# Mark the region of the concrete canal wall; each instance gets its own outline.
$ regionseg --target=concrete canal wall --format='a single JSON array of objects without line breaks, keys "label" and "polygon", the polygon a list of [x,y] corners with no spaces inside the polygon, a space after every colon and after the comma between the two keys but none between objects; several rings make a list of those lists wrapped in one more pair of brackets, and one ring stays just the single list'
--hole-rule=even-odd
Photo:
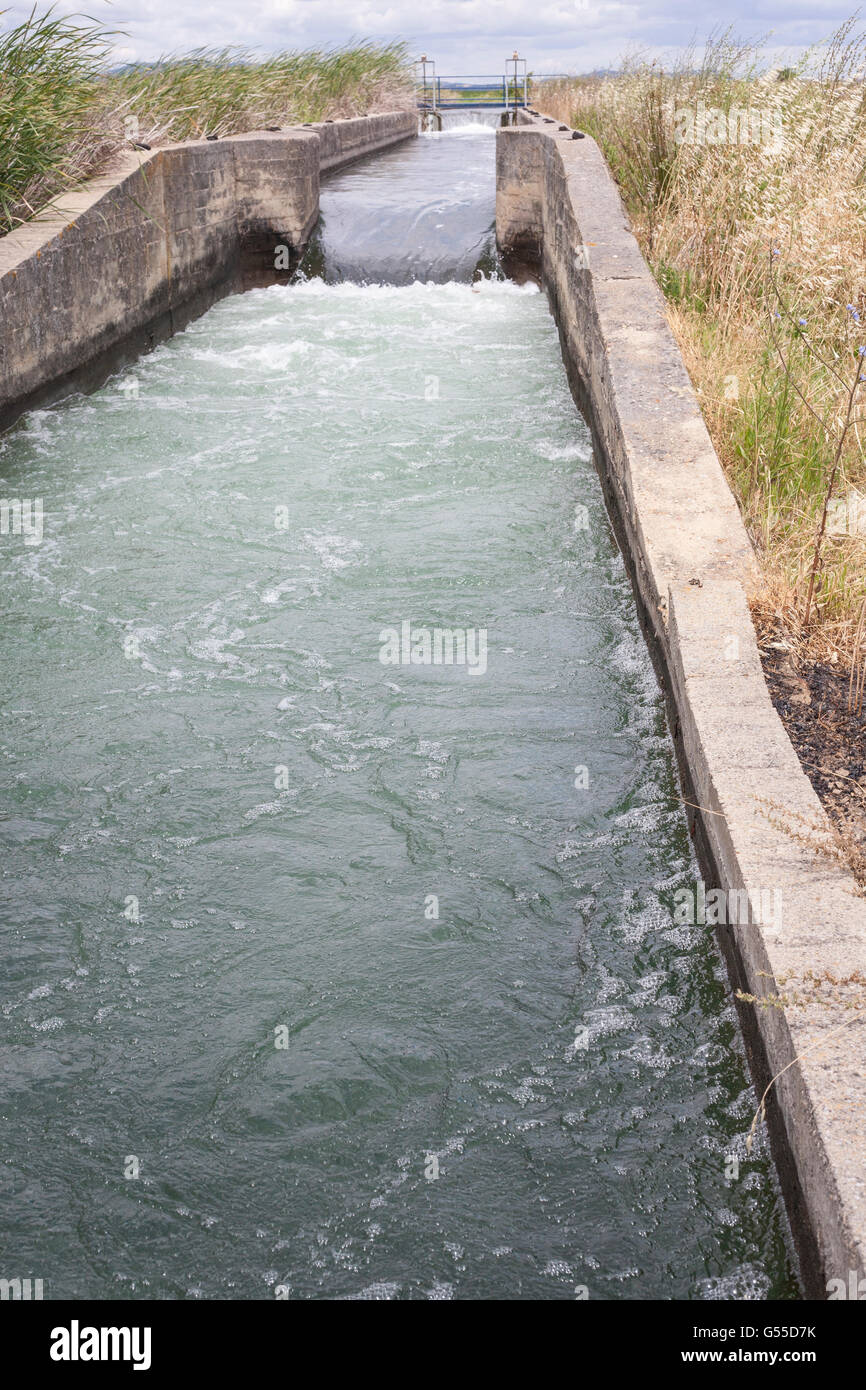
[{"label": "concrete canal wall", "polygon": [[671,712],[690,820],[709,880],[728,895],[745,890],[753,907],[749,921],[718,928],[733,984],[757,996],[787,993],[813,1002],[777,1007],[740,1006],[757,1093],[781,1072],[766,1102],[771,1139],[799,1252],[808,1297],[825,1298],[828,1281],[866,1273],[866,1073],[862,1029],[851,1011],[852,985],[830,983],[815,990],[803,974],[826,971],[834,982],[866,977],[866,904],[844,864],[820,848],[831,840],[827,818],[769,698],[747,603],[757,572],[752,547],[714,450],[666,316],[664,302],[632,234],[614,182],[594,140],[577,138],[554,122],[526,115],[518,126],[497,132],[497,239],[503,252],[538,259],[556,316],[573,391],[593,430],[598,462],[615,526],[629,563]]},{"label": "concrete canal wall", "polygon": [[321,174],[416,134],[416,113],[398,112],[270,132],[256,132],[217,141],[196,141],[127,154],[111,173],[57,199],[42,215],[0,239],[0,429],[12,423],[23,411],[72,390],[96,384],[108,371],[182,327],[246,274],[274,265],[274,245],[284,243],[296,257],[317,220]]},{"label": "concrete canal wall", "polygon": [[[604,485],[668,697],[691,822],[709,878],[727,893],[744,891],[754,906],[751,920],[719,928],[734,984],[756,995],[811,992],[797,983],[811,969],[840,981],[866,974],[866,904],[842,865],[813,847],[830,834],[826,817],[768,697],[747,600],[757,577],[754,556],[665,316],[664,302],[640,253],[603,158],[592,139],[574,140],[556,124],[525,116],[520,125],[497,132],[497,237],[503,251],[538,259],[555,311],[572,388],[592,427]],[[284,243],[297,257],[317,218],[321,174],[416,134],[412,111],[179,145],[127,155],[113,173],[57,200],[44,214],[0,241],[0,429],[25,410],[87,385],[184,325]],[[866,1066],[861,1035],[842,985],[824,991],[821,1002],[782,1008],[742,1007],[744,1031],[759,1092],[781,1072],[766,1102],[771,1136],[810,1297],[825,1297],[827,1281],[866,1273]]]}]

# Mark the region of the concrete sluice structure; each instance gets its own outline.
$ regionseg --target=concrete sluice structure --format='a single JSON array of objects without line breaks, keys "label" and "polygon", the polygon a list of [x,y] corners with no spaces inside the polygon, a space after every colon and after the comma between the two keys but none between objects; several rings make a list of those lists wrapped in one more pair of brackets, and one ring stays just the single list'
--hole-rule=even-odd
[{"label": "concrete sluice structure", "polygon": [[[181,1018],[165,1058],[129,1062],[131,1094],[156,1095],[145,1215],[126,1189],[83,1236],[64,1227],[62,1175],[42,1171],[14,1219],[55,1200],[68,1241],[61,1291],[91,1277],[103,1298],[137,1295],[96,1275],[129,1221],[141,1236],[132,1281],[150,1297],[186,1297],[178,1245],[206,1271],[195,1295],[261,1297],[257,1280],[309,1297],[585,1297],[799,1297],[769,1161],[744,1147],[754,1107],[705,920],[671,923],[668,894],[701,890],[687,827],[710,889],[747,906],[717,932],[732,983],[758,996],[812,968],[845,978],[866,969],[866,917],[850,877],[787,834],[779,808],[824,830],[827,822],[767,696],[747,604],[756,564],[654,287],[597,146],[541,116],[496,131],[495,209],[478,194],[472,126],[499,125],[500,113],[445,113],[442,133],[414,145],[416,112],[179,145],[134,158],[0,241],[0,417],[3,472],[31,488],[73,460],[47,550],[27,552],[12,589],[24,622],[31,579],[77,614],[89,662],[58,638],[51,678],[23,657],[15,671],[33,708],[72,681],[70,799],[49,807],[61,884],[37,909],[59,976],[40,981],[24,944],[10,1010],[23,1077],[35,1036],[43,1077],[57,1070],[50,1040],[70,1037],[94,1099],[111,1075],[88,1031],[117,1008],[106,1055]],[[830,1005],[739,1011],[752,1077],[765,1100],[774,1154],[808,1297],[865,1265],[865,1077]],[[88,518],[117,485],[112,431],[129,464],[135,561],[114,557],[122,603],[99,591],[111,643],[129,628],[146,650],[142,681],[118,695],[109,646],[89,630]],[[242,509],[261,489],[292,518],[289,559],[251,532],[182,534],[176,547],[177,506],[149,525],[150,479],[165,469],[183,495],[182,517],[209,517],[221,473]],[[90,1169],[94,1128],[101,1153],[121,1143],[122,1117],[59,1092],[76,1193],[114,1180]],[[146,917],[163,912],[167,966],[139,930],[117,945],[100,929],[114,899],[140,901],[136,873],[150,887]],[[107,390],[81,398],[138,353],[149,412],[130,425]],[[171,826],[154,818],[152,789],[171,783],[149,746],[157,738],[193,781]],[[219,1017],[212,1057],[197,1049],[191,958]],[[21,1170],[38,1116],[24,1100],[10,1120]],[[492,610],[490,622],[456,634],[462,595]],[[43,849],[23,831],[9,853],[22,878]],[[533,273],[549,294],[577,419]],[[627,568],[666,705],[672,743],[633,608]],[[192,1098],[187,1177],[171,1150]],[[141,759],[121,782],[101,762],[101,739],[117,759]],[[282,1026],[296,1041],[287,1074],[269,1035]],[[729,1156],[753,1166],[748,1189],[723,1180]],[[277,781],[259,797],[240,745]],[[97,843],[111,887],[74,857]],[[388,633],[370,663],[356,655],[368,627]],[[247,1145],[261,1183],[254,1201],[236,1153]],[[225,869],[236,858],[247,908],[223,909],[237,886]],[[488,627],[504,633],[493,695]],[[505,281],[496,253],[531,276],[523,287]],[[438,684],[406,694],[411,675],[429,665]],[[86,682],[98,670],[103,740]],[[298,1212],[276,1213],[288,1179]],[[424,937],[402,935],[417,907]]]}]

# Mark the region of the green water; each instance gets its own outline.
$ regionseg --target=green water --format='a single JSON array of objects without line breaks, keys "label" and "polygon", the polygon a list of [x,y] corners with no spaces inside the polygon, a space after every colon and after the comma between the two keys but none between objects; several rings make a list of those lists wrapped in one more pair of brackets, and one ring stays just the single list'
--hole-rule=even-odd
[{"label": "green water", "polygon": [[[754,1104],[716,950],[705,928],[673,925],[673,893],[696,878],[663,709],[543,295],[502,282],[372,286],[315,282],[230,298],[98,393],[34,415],[0,442],[2,494],[45,499],[42,544],[1,536],[3,938],[0,1073],[2,1275],[44,1278],[47,1297],[575,1299],[796,1297],[772,1173],[764,1154],[744,1151]],[[492,139],[482,132],[409,146],[331,181],[329,208],[381,180],[478,163],[492,204]],[[485,664],[383,664],[383,634],[403,625],[487,633]],[[724,1177],[729,1153],[740,1156],[739,1179]]]}]

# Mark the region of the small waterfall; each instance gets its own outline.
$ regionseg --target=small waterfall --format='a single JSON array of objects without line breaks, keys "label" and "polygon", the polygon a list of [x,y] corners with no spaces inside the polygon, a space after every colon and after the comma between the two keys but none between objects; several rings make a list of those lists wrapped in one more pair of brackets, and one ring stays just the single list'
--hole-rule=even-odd
[{"label": "small waterfall", "polygon": [[496,109],[470,109],[465,111],[455,110],[449,110],[441,113],[442,121],[442,133],[460,133],[470,128],[485,127],[495,129],[501,125],[503,111]]}]

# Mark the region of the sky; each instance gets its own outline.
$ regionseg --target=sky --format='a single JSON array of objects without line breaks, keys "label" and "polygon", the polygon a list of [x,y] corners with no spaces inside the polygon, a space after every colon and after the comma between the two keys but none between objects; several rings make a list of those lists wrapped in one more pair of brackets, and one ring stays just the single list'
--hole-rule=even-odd
[{"label": "sky", "polygon": [[[749,38],[768,36],[770,53],[787,62],[827,36],[854,11],[858,0],[725,0],[700,4],[687,0],[513,0],[395,0],[372,5],[364,0],[135,0],[62,0],[54,7],[57,13],[85,13],[119,33],[115,47],[115,61],[144,60],[201,46],[241,45],[263,52],[345,42],[353,37],[406,40],[414,57],[424,53],[435,60],[439,75],[498,74],[515,47],[535,72],[579,73],[617,65],[624,53],[638,46],[665,60],[718,27],[733,26],[738,35]],[[0,1],[2,28],[25,18],[33,5]]]}]

